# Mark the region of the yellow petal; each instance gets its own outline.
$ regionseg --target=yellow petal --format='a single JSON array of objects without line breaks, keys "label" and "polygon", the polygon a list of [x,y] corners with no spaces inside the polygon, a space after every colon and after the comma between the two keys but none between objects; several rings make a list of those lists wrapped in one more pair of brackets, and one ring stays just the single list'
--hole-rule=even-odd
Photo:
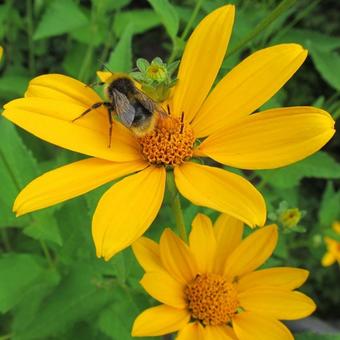
[{"label": "yellow petal", "polygon": [[27,131],[44,140],[61,147],[95,157],[113,161],[121,162],[142,159],[139,149],[139,145],[131,133],[119,123],[115,121],[113,124],[111,147],[108,147],[109,143],[109,128],[107,112],[105,116],[94,111],[72,123],[72,120],[77,117],[89,107],[72,101],[30,97],[14,100],[5,105],[5,110],[3,114],[6,118]]},{"label": "yellow petal", "polygon": [[136,241],[132,244],[132,248],[135,255],[139,263],[143,268],[145,272],[154,271],[160,271],[164,270],[161,262],[160,255],[159,245],[151,239],[145,237],[141,237]]},{"label": "yellow petal", "polygon": [[2,58],[3,52],[3,48],[1,45],[0,47],[0,61]]},{"label": "yellow petal", "polygon": [[174,90],[172,108],[172,114],[179,115],[183,112],[187,121],[190,122],[202,104],[208,93],[214,81],[222,63],[230,37],[234,19],[234,6],[229,5],[218,8],[203,19],[193,32],[188,41],[181,61],[177,78],[179,78]]},{"label": "yellow petal", "polygon": [[196,136],[199,137],[207,136],[232,124],[241,118],[255,111],[268,100],[286,83],[302,64],[307,55],[307,51],[297,44],[284,44],[271,47],[255,52],[230,71],[216,86],[205,102],[192,123]]},{"label": "yellow petal", "polygon": [[302,159],[317,151],[328,142],[335,132],[334,127],[334,121],[328,113],[320,109],[311,107],[291,107],[287,108],[278,108],[256,113],[247,117],[234,126],[212,135],[205,140],[199,147],[199,152],[216,160],[224,164],[244,169],[267,169],[279,167],[287,165]]},{"label": "yellow petal", "polygon": [[165,229],[161,236],[160,243],[160,251],[162,263],[169,273],[173,277],[180,282],[185,284],[186,283],[191,282],[198,272],[197,266],[194,257],[189,248],[182,240],[169,229]]},{"label": "yellow petal", "polygon": [[132,244],[135,241],[146,231],[156,217],[161,205],[164,193],[166,172],[163,167],[155,167],[151,166],[136,174],[130,176],[122,180],[110,188],[102,197],[99,202],[93,217],[92,226],[92,232],[98,257],[103,256],[107,261],[116,253]]},{"label": "yellow petal", "polygon": [[225,275],[231,278],[238,277],[254,270],[264,263],[272,253],[276,245],[278,236],[277,226],[271,225],[257,230],[243,240],[235,250],[231,254],[227,260],[225,266]]},{"label": "yellow petal", "polygon": [[241,277],[238,282],[238,290],[241,292],[253,288],[257,286],[276,287],[283,289],[291,290],[300,287],[306,280],[309,274],[307,270],[297,268],[283,267],[279,267],[275,268],[265,269],[249,273]]},{"label": "yellow petal", "polygon": [[221,212],[227,213],[234,217],[239,219],[251,226],[264,224],[266,215],[266,209],[264,200],[261,194],[246,180],[240,176],[218,168],[196,164],[197,163],[188,162],[174,169],[176,185],[180,193],[194,204],[211,208]]},{"label": "yellow petal", "polygon": [[219,340],[232,340],[237,339],[230,328],[231,327],[223,326],[207,326],[202,329],[203,337],[204,340],[214,340],[218,339]]},{"label": "yellow petal", "polygon": [[192,229],[189,238],[189,242],[190,248],[196,260],[197,265],[200,273],[204,273],[211,272],[213,267],[213,262],[215,257],[216,245],[216,241],[211,221],[208,216],[201,214],[197,214],[195,218],[192,223]]},{"label": "yellow petal", "polygon": [[143,287],[148,293],[150,295],[157,300],[167,305],[177,308],[186,308],[186,303],[184,293],[185,286],[174,279],[166,272],[164,271],[150,272],[145,274],[140,282]]},{"label": "yellow petal", "polygon": [[322,259],[322,265],[325,267],[330,266],[335,263],[336,259],[334,255],[330,252],[329,252],[325,253],[325,254]]},{"label": "yellow petal", "polygon": [[32,97],[45,98],[66,101],[71,101],[77,104],[87,107],[91,106],[93,103],[102,101],[101,97],[99,97],[97,93],[87,85],[73,78],[60,74],[45,74],[47,75],[42,75],[35,78],[30,81],[28,88],[25,94],[25,97]]},{"label": "yellow petal", "polygon": [[136,319],[133,325],[132,336],[160,336],[166,334],[172,333],[185,327],[185,325],[189,322],[190,318],[189,312],[184,309],[178,309],[165,305],[161,305],[159,306],[150,308],[141,313]]},{"label": "yellow petal", "polygon": [[228,257],[240,243],[242,239],[243,231],[244,227],[243,222],[226,214],[221,214],[216,221],[214,225],[214,230],[217,241],[217,248],[214,267],[214,272],[223,274],[224,269],[226,260]]},{"label": "yellow petal", "polygon": [[204,329],[202,325],[198,322],[193,322],[188,324],[182,329],[181,329],[176,338],[176,340],[206,340],[203,336],[203,331]]},{"label": "yellow petal", "polygon": [[273,288],[267,288],[257,287],[246,291],[239,294],[238,297],[241,306],[247,311],[261,314],[282,320],[293,320],[306,317],[313,313],[316,307],[312,299],[301,293],[294,291],[295,292]]},{"label": "yellow petal", "polygon": [[67,200],[74,197],[81,195],[115,179],[143,169],[147,166],[147,162],[139,161],[124,163],[118,163],[92,158],[72,163],[48,172],[30,182],[18,195],[14,203],[13,209],[18,216],[50,206]]},{"label": "yellow petal", "polygon": [[247,340],[261,339],[262,340],[294,340],[293,336],[285,325],[273,318],[251,312],[246,311],[236,315],[233,319],[233,328],[238,338],[238,339]]},{"label": "yellow petal", "polygon": [[107,71],[98,71],[96,72],[98,79],[99,77],[100,81],[105,82],[111,77],[112,77],[112,73]]}]

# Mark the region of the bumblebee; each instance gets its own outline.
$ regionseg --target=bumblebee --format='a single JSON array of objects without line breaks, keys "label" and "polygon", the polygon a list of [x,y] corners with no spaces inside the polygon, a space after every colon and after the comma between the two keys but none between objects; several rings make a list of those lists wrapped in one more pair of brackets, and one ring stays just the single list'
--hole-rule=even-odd
[{"label": "bumblebee", "polygon": [[141,137],[147,134],[153,130],[156,124],[158,118],[163,118],[167,116],[167,114],[160,105],[153,100],[137,88],[133,80],[128,75],[120,73],[112,73],[112,76],[104,82],[97,83],[96,85],[105,85],[105,94],[108,100],[106,101],[95,103],[78,117],[71,122],[73,122],[90,112],[102,106],[106,107],[108,111],[109,127],[109,148],[111,144],[112,125],[114,119],[114,115],[117,115],[122,123],[134,133],[137,137]]}]

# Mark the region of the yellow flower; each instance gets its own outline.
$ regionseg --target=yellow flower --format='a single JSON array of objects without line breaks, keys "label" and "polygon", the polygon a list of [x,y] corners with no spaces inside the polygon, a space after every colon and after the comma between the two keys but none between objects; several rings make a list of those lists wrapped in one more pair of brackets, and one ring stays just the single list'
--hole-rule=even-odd
[{"label": "yellow flower", "polygon": [[139,262],[146,272],[140,283],[148,293],[163,304],[148,309],[141,313],[134,322],[132,336],[158,336],[179,331],[177,340],[195,340],[230,339],[251,340],[255,339],[270,340],[293,339],[291,333],[279,320],[292,320],[309,316],[315,309],[315,304],[310,298],[294,290],[303,284],[309,273],[303,269],[284,267],[256,270],[260,266],[270,257],[277,243],[277,227],[273,225],[260,228],[242,241],[243,223],[223,213],[213,225],[206,215],[198,214],[193,222],[188,246],[168,228],[163,232],[159,245],[150,239],[143,237],[133,244],[133,250]]},{"label": "yellow flower", "polygon": [[58,74],[43,75],[32,80],[24,98],[12,101],[5,106],[4,116],[22,128],[51,143],[93,157],[73,163],[49,172],[34,180],[18,195],[13,209],[20,215],[55,204],[85,193],[101,185],[128,175],[109,189],[100,200],[93,218],[93,236],[98,256],[103,256],[107,259],[139,238],[150,225],[156,216],[162,203],[166,178],[166,169],[173,168],[177,188],[182,195],[195,204],[208,207],[235,216],[251,226],[264,224],[266,214],[264,201],[261,195],[248,181],[237,175],[217,167],[203,165],[189,161],[193,157],[209,157],[224,164],[244,169],[267,169],[287,165],[308,156],[322,147],[334,133],[334,121],[328,113],[318,108],[308,107],[279,108],[251,114],[276,93],[295,72],[306,58],[307,53],[301,46],[294,44],[277,45],[254,53],[229,72],[209,94],[224,57],[231,33],[234,17],[234,6],[228,5],[216,10],[203,19],[193,32],[186,46],[177,77],[178,81],[169,100],[172,116],[145,138],[138,138],[121,124],[115,121],[112,133],[112,144],[108,149],[108,135],[109,125],[105,108],[98,109],[72,123],[72,121],[93,104],[102,100],[95,92],[77,80]]},{"label": "yellow flower", "polygon": [[281,222],[284,227],[290,228],[294,227],[298,224],[301,219],[302,215],[300,210],[297,208],[289,208],[291,209],[287,209],[280,214],[278,220],[279,218],[279,222]]},{"label": "yellow flower", "polygon": [[0,47],[0,61],[2,58],[3,52],[3,48],[1,45]]},{"label": "yellow flower", "polygon": [[[336,240],[326,236],[324,239],[325,242],[327,247],[327,251],[323,257],[322,260],[322,265],[326,267],[330,266],[336,262],[340,265],[340,242]],[[332,225],[332,229],[338,234],[340,234],[340,223],[339,221],[335,221]]]}]

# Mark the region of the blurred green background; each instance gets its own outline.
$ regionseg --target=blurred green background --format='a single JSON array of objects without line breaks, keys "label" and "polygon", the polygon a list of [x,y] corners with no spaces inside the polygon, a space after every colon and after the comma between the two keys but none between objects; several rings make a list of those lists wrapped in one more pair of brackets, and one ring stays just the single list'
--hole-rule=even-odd
[{"label": "blurred green background", "polygon": [[[11,211],[12,204],[19,191],[34,178],[47,171],[83,157],[39,140],[0,118],[0,339],[103,339],[128,340],[133,319],[141,310],[155,303],[145,295],[138,283],[142,273],[129,249],[107,262],[96,258],[91,235],[91,217],[99,197],[107,186],[83,196],[53,207],[18,218]],[[0,4],[0,44],[5,49],[0,65],[0,100],[2,105],[11,99],[22,96],[30,79],[43,73],[63,73],[89,83],[95,80],[95,71],[101,69],[104,62],[111,70],[131,72],[138,57],[150,60],[157,56],[167,60],[171,54],[179,58],[188,35],[201,18],[214,9],[229,2],[218,0],[140,0],[6,0]],[[305,160],[279,170],[243,172],[265,196],[269,212],[269,222],[277,222],[281,230],[279,245],[269,265],[295,266],[310,269],[310,277],[303,289],[316,301],[318,308],[312,320],[291,324],[299,339],[340,339],[340,273],[338,263],[328,267],[321,266],[321,260],[326,251],[324,236],[340,241],[340,236],[330,226],[340,218],[340,138],[336,135],[323,150]],[[340,2],[336,0],[262,0],[229,1],[237,5],[237,15],[229,50],[220,73],[219,78],[253,51],[279,43],[298,42],[309,50],[309,58],[289,83],[262,108],[297,105],[313,105],[328,110],[336,120],[340,115]],[[166,199],[162,210],[148,234],[157,240],[162,227],[174,224]],[[207,209],[191,206],[183,199],[187,227],[197,212],[204,212],[215,218],[217,214]],[[281,219],[288,208],[298,208],[304,217],[291,227]]]}]

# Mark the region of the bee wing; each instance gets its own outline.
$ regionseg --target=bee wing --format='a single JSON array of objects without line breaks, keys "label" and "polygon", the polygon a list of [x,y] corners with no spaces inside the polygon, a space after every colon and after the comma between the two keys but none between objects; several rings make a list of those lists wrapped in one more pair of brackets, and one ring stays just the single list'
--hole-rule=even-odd
[{"label": "bee wing", "polygon": [[114,89],[113,93],[114,105],[116,114],[118,115],[122,122],[126,127],[131,127],[132,124],[135,116],[135,110],[133,106],[130,103],[127,97],[119,91]]},{"label": "bee wing", "polygon": [[152,99],[142,92],[139,90],[137,89],[136,98],[149,112],[154,113],[152,112],[157,112],[162,116],[164,117],[167,116],[167,112],[157,103]]}]

